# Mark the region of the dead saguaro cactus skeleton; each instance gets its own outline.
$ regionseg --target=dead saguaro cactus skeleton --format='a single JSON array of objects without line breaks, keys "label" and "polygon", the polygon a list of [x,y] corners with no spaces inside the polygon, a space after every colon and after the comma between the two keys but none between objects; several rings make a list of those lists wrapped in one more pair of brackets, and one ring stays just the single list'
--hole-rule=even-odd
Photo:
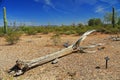
[{"label": "dead saguaro cactus skeleton", "polygon": [[14,76],[18,76],[25,73],[26,71],[35,67],[46,63],[59,58],[74,52],[80,50],[80,46],[79,46],[82,41],[91,33],[95,31],[96,30],[90,30],[92,31],[88,31],[83,34],[73,45],[70,45],[70,46],[59,51],[55,52],[51,54],[46,55],[46,56],[41,57],[31,60],[27,61],[17,60],[15,65],[10,69],[9,69],[8,73],[12,74]]}]

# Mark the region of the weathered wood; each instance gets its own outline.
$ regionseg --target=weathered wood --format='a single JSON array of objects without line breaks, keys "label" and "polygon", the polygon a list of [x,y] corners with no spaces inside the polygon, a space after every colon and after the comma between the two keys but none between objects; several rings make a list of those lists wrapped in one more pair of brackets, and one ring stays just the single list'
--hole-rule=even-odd
[{"label": "weathered wood", "polygon": [[120,41],[120,37],[115,37],[111,39],[114,41]]},{"label": "weathered wood", "polygon": [[75,43],[75,44],[72,45],[66,48],[51,54],[49,54],[45,56],[41,57],[31,60],[27,61],[17,60],[15,66],[12,67],[9,71],[9,73],[14,73],[11,75],[17,76],[22,74],[28,70],[36,66],[41,65],[50,61],[54,60],[54,59],[62,57],[71,53],[75,51],[79,50],[79,48],[80,42],[81,42],[91,33],[95,31],[96,30],[90,30],[92,31],[88,31],[81,36]]},{"label": "weathered wood", "polygon": [[118,35],[112,36],[109,38],[113,41],[120,41],[120,35],[116,34]]}]

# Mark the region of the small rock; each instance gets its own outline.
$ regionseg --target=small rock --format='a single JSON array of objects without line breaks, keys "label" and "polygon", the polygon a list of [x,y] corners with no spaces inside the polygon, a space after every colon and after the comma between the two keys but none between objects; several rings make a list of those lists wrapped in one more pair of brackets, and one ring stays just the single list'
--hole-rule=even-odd
[{"label": "small rock", "polygon": [[67,48],[70,44],[69,45],[69,40],[68,42],[66,42],[62,45]]},{"label": "small rock", "polygon": [[59,59],[57,58],[51,62],[53,63],[51,64],[55,64],[58,63]]},{"label": "small rock", "polygon": [[94,67],[97,69],[100,69],[100,67],[98,66]]},{"label": "small rock", "polygon": [[98,50],[106,49],[104,48],[106,47],[102,47],[98,48]]},{"label": "small rock", "polygon": [[76,75],[76,72],[68,72],[67,74],[72,77]]}]

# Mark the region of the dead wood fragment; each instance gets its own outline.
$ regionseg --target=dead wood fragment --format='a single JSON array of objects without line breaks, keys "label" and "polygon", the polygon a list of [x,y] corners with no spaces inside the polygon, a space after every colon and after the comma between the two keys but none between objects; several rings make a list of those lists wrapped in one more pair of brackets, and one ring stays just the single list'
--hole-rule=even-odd
[{"label": "dead wood fragment", "polygon": [[[71,45],[68,47],[59,51],[55,52],[51,54],[49,54],[45,56],[37,58],[32,60],[26,61],[21,60],[17,60],[15,65],[10,69],[9,69],[8,73],[12,74],[14,76],[18,76],[23,74],[28,70],[37,66],[44,64],[53,60],[64,56],[74,52],[77,51],[82,50],[83,51],[85,50],[79,49],[79,47],[81,42],[91,33],[95,31],[96,30],[90,30],[92,31],[88,31],[83,34],[75,43],[76,44]],[[56,61],[53,62],[57,63],[57,59]]]},{"label": "dead wood fragment", "polygon": [[114,38],[116,37],[112,38],[113,41],[120,41],[120,38]]},{"label": "dead wood fragment", "polygon": [[114,36],[112,36],[109,38],[113,41],[120,41],[120,36],[118,35]]}]

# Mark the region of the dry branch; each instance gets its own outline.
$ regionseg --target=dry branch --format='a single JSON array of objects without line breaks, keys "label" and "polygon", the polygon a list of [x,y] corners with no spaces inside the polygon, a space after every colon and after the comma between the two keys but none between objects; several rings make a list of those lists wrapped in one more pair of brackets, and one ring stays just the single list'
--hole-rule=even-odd
[{"label": "dry branch", "polygon": [[92,31],[88,31],[83,34],[75,43],[75,44],[72,45],[66,48],[54,53],[46,55],[46,56],[41,57],[31,60],[27,61],[17,60],[15,65],[10,69],[9,69],[8,73],[12,74],[14,76],[18,76],[22,74],[28,70],[35,67],[46,63],[58,58],[62,57],[71,53],[75,51],[78,51],[79,50],[79,46],[82,41],[91,33],[95,31],[96,30],[90,30]]}]

